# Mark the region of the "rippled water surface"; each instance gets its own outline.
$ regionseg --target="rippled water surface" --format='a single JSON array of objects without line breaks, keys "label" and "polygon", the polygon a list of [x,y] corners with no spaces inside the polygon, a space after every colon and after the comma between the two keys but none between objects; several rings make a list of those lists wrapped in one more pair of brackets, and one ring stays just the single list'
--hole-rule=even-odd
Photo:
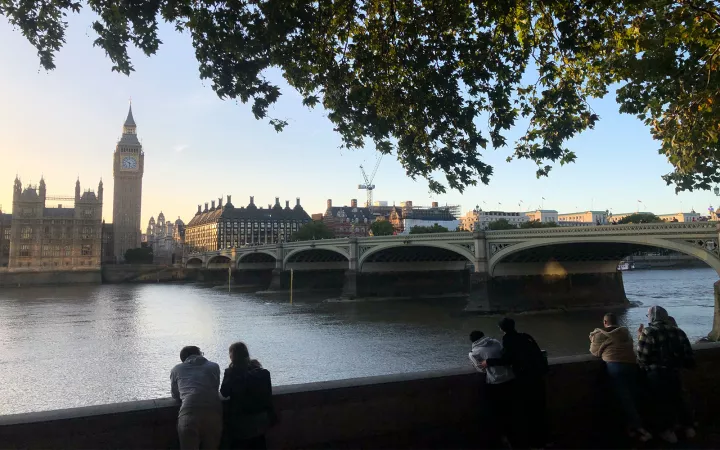
[{"label": "rippled water surface", "polygon": [[[34,411],[169,396],[169,369],[179,361],[178,352],[183,345],[199,345],[207,357],[227,366],[227,346],[236,339],[247,342],[253,355],[272,372],[274,384],[287,384],[456,367],[467,365],[468,332],[476,328],[497,335],[496,318],[462,314],[463,300],[450,300],[353,303],[328,303],[317,297],[296,298],[292,307],[284,296],[267,296],[218,290],[188,285],[156,285],[113,285],[74,287],[2,289],[0,298],[0,414]],[[718,277],[712,269],[632,271],[624,274],[627,297],[646,306],[656,304],[664,305],[693,339],[706,335],[712,326],[713,303],[712,284]],[[534,335],[540,344],[554,356],[587,352],[589,332],[600,322],[602,311],[517,315],[518,328]],[[646,308],[630,308],[622,319],[634,329],[645,319]]]}]

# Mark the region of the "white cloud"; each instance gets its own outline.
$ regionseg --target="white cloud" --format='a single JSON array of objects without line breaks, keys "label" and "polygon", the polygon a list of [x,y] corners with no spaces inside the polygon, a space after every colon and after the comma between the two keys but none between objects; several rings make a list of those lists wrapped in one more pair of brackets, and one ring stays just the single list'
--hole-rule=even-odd
[{"label": "white cloud", "polygon": [[175,152],[180,153],[189,148],[189,145],[185,144],[177,144],[179,145],[175,145],[173,148]]}]

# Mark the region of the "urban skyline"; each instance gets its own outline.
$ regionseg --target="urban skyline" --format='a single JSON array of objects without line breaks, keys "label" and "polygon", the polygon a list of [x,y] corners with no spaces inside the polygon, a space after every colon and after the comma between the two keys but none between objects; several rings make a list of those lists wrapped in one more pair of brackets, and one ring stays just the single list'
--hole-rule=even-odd
[{"label": "urban skyline", "polygon": [[[69,180],[106,180],[108,199],[113,196],[111,155],[121,131],[129,97],[133,96],[135,117],[147,157],[141,223],[146,224],[151,216],[162,210],[167,217],[190,220],[198,203],[229,194],[240,200],[253,194],[262,205],[278,196],[286,200],[300,197],[309,213],[322,212],[328,197],[340,204],[356,197],[363,204],[364,192],[356,188],[363,181],[358,165],[372,166],[377,156],[371,147],[358,151],[339,151],[340,140],[321,109],[309,111],[302,106],[298,96],[284,83],[283,96],[271,114],[290,120],[290,127],[278,134],[266,122],[253,119],[249,105],[221,101],[197,76],[197,65],[186,35],[171,33],[161,24],[163,44],[157,56],[148,59],[134,51],[136,71],[130,78],[110,71],[110,63],[99,49],[88,50],[90,36],[80,27],[69,27],[66,46],[57,58],[57,69],[49,73],[39,69],[37,55],[25,39],[4,21],[0,21],[0,57],[15,63],[0,68],[0,83],[11,87],[0,113],[4,134],[0,155],[6,163],[0,165],[0,206],[9,211],[12,203],[12,181],[17,173],[27,182],[38,183],[41,172],[49,184],[62,185]],[[383,159],[375,181],[375,199],[397,203],[411,199],[417,204],[460,204],[465,212],[479,204],[483,209],[530,210],[542,205],[561,212],[611,209],[615,214],[639,209],[663,214],[694,209],[702,214],[720,202],[711,192],[676,193],[659,178],[672,168],[658,153],[647,129],[631,116],[618,115],[612,92],[607,98],[592,104],[602,119],[596,129],[580,136],[569,144],[578,154],[577,163],[553,169],[549,178],[535,179],[535,165],[527,161],[504,162],[512,148],[485,152],[485,160],[496,167],[489,186],[468,187],[463,194],[451,190],[446,195],[429,196],[426,180],[411,181],[391,156]],[[105,222],[112,222],[112,206],[103,209]],[[268,73],[269,78],[280,79],[279,73]],[[70,23],[83,19],[71,15]]]}]

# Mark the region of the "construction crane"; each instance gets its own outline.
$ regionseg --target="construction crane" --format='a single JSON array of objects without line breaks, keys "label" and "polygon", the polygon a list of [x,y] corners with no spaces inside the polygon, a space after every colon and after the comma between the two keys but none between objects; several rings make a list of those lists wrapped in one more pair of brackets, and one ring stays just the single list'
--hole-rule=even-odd
[{"label": "construction crane", "polygon": [[373,206],[373,190],[375,189],[375,185],[372,183],[379,167],[379,165],[383,155],[381,154],[378,158],[375,165],[372,173],[369,178],[365,171],[363,165],[359,165],[365,182],[365,184],[358,185],[358,189],[367,191],[367,201],[366,205],[371,213]]}]

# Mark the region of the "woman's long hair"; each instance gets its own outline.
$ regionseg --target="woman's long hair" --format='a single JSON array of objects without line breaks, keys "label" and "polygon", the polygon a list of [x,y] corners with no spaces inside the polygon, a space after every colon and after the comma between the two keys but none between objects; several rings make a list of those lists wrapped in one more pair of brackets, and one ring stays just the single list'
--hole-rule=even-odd
[{"label": "woman's long hair", "polygon": [[249,352],[246,344],[242,342],[236,342],[231,344],[229,348],[229,353],[231,362],[229,367],[234,368],[247,369],[250,364]]}]

